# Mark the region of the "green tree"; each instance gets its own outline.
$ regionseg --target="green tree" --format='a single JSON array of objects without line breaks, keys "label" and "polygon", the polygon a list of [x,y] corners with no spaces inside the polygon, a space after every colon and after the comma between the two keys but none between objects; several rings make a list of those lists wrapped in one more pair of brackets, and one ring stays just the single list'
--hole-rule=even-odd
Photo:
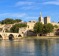
[{"label": "green tree", "polygon": [[44,25],[42,31],[43,34],[47,34],[48,32],[48,30],[47,25]]},{"label": "green tree", "polygon": [[42,33],[43,25],[42,23],[38,22],[34,25],[34,32],[38,33],[37,34],[37,37],[39,33],[40,35]]},{"label": "green tree", "polygon": [[16,24],[12,26],[14,27],[11,27],[10,32],[17,33],[18,33],[19,29],[19,28],[23,27],[27,27],[27,24],[21,23],[20,24]]},{"label": "green tree", "polygon": [[19,19],[15,19],[15,22],[21,22],[23,20]]},{"label": "green tree", "polygon": [[7,18],[1,21],[0,22],[2,24],[12,24],[23,21],[20,19],[15,19],[15,20],[11,18]]},{"label": "green tree", "polygon": [[46,23],[43,27],[43,31],[42,29],[43,34],[45,34],[49,33],[53,31],[54,27],[52,24],[48,23],[47,25]]},{"label": "green tree", "polygon": [[1,21],[1,24],[13,24],[14,22],[14,20],[10,18],[6,18],[6,19]]},{"label": "green tree", "polygon": [[58,28],[58,26],[56,25],[54,25],[54,28]]}]

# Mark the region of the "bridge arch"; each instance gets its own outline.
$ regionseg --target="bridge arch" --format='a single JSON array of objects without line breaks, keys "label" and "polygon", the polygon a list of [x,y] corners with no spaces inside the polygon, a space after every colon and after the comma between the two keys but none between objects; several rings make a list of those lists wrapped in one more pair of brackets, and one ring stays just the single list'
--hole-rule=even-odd
[{"label": "bridge arch", "polygon": [[59,29],[57,29],[55,33],[55,35],[59,36]]},{"label": "bridge arch", "polygon": [[19,33],[18,37],[22,37]]},{"label": "bridge arch", "polygon": [[0,35],[0,39],[3,39],[2,35]]},{"label": "bridge arch", "polygon": [[12,34],[9,35],[9,40],[13,40],[14,39],[14,35]]}]

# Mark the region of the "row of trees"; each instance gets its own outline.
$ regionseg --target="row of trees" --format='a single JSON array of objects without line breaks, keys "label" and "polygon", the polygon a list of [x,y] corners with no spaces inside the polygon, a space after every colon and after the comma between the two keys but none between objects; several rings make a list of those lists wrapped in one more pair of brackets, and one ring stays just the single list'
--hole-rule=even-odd
[{"label": "row of trees", "polygon": [[17,33],[19,32],[19,28],[26,27],[27,27],[27,24],[25,23],[19,23],[21,24],[16,24],[12,26],[14,27],[11,27],[10,32]]},{"label": "row of trees", "polygon": [[43,24],[39,22],[37,22],[34,27],[34,32],[38,33],[37,34],[38,37],[38,34],[45,34],[46,35],[48,33],[52,32],[55,26],[55,28],[59,27],[57,25],[53,26],[53,25],[49,23],[47,24]]},{"label": "row of trees", "polygon": [[[49,23],[47,24],[43,24],[39,22],[38,22],[34,25],[34,29],[33,27],[35,34],[36,32],[38,37],[38,34],[42,34],[46,35],[48,33],[52,32],[54,28],[58,28],[58,26],[56,25],[53,26],[53,25]],[[10,32],[17,33],[18,33],[19,29],[19,28],[23,27],[27,27],[27,24],[25,23],[19,23],[21,24],[16,24],[12,26],[14,27],[11,27]]]},{"label": "row of trees", "polygon": [[19,29],[19,28],[23,27],[27,27],[27,24],[26,23],[17,23],[23,21],[21,19],[17,19],[7,18],[5,19],[1,21],[0,20],[0,24],[12,24],[16,23],[18,24],[13,25],[10,29],[10,30],[7,29],[4,31],[9,32],[18,33]]},{"label": "row of trees", "polygon": [[0,22],[2,24],[12,24],[23,21],[21,19],[17,19],[7,18],[1,21]]}]

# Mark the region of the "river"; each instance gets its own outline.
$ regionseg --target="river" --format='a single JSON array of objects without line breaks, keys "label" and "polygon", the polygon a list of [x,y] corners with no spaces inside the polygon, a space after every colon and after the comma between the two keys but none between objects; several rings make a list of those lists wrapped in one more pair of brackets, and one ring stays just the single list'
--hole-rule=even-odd
[{"label": "river", "polygon": [[41,40],[37,39],[23,39],[14,41],[6,40],[0,40],[0,56],[59,56],[59,39],[44,39],[46,40],[39,39]]}]

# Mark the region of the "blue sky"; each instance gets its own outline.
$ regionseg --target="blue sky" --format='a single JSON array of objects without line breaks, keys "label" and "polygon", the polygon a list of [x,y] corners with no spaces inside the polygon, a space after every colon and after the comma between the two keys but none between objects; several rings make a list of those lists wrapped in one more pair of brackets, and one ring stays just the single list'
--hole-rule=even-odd
[{"label": "blue sky", "polygon": [[45,17],[46,16],[50,16],[51,17],[51,21],[58,22],[59,20],[59,0],[0,0],[0,21],[6,18],[14,18],[14,19],[18,18],[23,20],[24,21],[37,20],[38,20],[39,15],[40,17],[40,12],[42,12],[42,16]]}]

